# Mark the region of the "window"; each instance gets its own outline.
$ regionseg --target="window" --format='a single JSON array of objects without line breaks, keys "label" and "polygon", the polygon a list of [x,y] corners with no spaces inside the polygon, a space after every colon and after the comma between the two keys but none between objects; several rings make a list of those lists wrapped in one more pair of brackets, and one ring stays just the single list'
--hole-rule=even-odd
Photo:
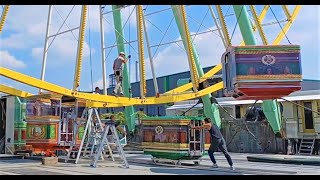
[{"label": "window", "polygon": [[[317,112],[320,112],[320,101],[317,101],[316,105],[317,103]],[[316,114],[316,116],[319,116],[319,114]]]},{"label": "window", "polygon": [[[312,102],[304,102],[304,107],[306,107],[306,108],[304,108],[305,128],[306,129],[314,129],[313,116],[312,107]],[[308,108],[309,109],[305,109],[307,108]],[[308,110],[310,109],[311,109],[312,110]]]},{"label": "window", "polygon": [[228,90],[231,88],[231,82],[230,71],[229,67],[230,65],[229,58],[229,54],[230,53],[226,54],[225,59],[225,73],[226,71],[225,76],[225,78],[226,86]]},{"label": "window", "polygon": [[236,119],[240,119],[241,117],[241,112],[240,107],[241,106],[237,105],[235,107],[235,113]]}]

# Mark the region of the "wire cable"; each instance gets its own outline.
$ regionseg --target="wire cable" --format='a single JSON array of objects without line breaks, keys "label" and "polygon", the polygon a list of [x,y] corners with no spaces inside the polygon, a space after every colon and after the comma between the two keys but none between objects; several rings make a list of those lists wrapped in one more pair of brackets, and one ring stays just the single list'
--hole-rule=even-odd
[{"label": "wire cable", "polygon": [[285,33],[278,19],[275,15],[274,11],[272,9],[270,4],[270,9],[273,15],[277,21],[277,22],[279,25],[286,38],[290,45],[291,43],[288,38],[287,35],[287,33]]},{"label": "wire cable", "polygon": [[93,75],[92,60],[92,55],[91,40],[91,33],[90,28],[91,30],[90,25],[90,12],[89,14],[90,10],[89,12],[90,7],[88,7],[88,22],[89,36],[88,34],[89,42],[89,54],[90,64],[90,68],[91,80],[92,92],[94,91],[93,84]]}]

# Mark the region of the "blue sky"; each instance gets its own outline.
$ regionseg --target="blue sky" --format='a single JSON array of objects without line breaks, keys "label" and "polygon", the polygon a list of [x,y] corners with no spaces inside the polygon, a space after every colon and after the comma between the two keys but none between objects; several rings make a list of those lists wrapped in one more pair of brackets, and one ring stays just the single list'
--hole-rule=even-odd
[{"label": "blue sky", "polygon": [[[0,36],[0,62],[1,66],[35,77],[40,78],[44,42],[48,10],[48,6],[24,6],[12,5],[10,9],[2,32]],[[320,79],[320,45],[320,6],[310,6],[304,5],[301,10],[296,20],[287,34],[289,41],[293,44],[301,44],[303,79]],[[71,32],[56,37],[48,51],[47,65],[45,77],[46,81],[71,89],[73,84],[77,45],[78,30]],[[87,25],[85,46],[80,85],[80,90],[91,90],[92,85],[102,87],[102,75],[99,19],[98,6],[92,5],[89,9],[89,21]],[[150,5],[144,7],[147,20],[147,28],[151,46],[158,45],[162,38],[162,43],[179,40],[180,36],[174,18],[168,30],[167,29],[173,17],[172,11],[168,10],[152,15],[146,14],[171,7],[167,5]],[[157,76],[161,76],[180,72],[188,70],[188,63],[186,53],[181,42],[151,48],[152,54],[155,54],[154,61]],[[221,55],[225,50],[217,31],[197,35],[193,39],[202,67],[212,66],[219,63]],[[214,22],[207,6],[200,5],[186,6],[189,28],[192,33],[201,32],[216,29]],[[129,20],[124,28],[126,41],[132,41],[137,39],[136,22],[136,16],[135,11],[129,16],[134,7],[130,6],[122,10],[123,23]],[[73,6],[54,6],[50,34],[56,33],[63,21],[58,14],[65,18]],[[112,14],[108,13],[104,17],[105,47],[113,46],[115,42],[115,33],[113,26]],[[131,54],[130,68],[131,82],[135,82],[135,63],[138,59],[137,50],[137,42],[126,45],[126,51]],[[68,27],[64,25],[59,32],[79,26],[80,18],[80,6],[75,6],[66,22]],[[0,76],[1,83],[33,93],[37,93],[37,89]],[[116,47],[106,49],[106,63],[108,75],[112,73],[112,64],[117,54]],[[278,23],[264,27],[269,42],[273,41],[281,29]],[[279,21],[287,18],[279,5],[271,5],[272,9]],[[235,15],[226,17],[229,34],[231,35],[236,25]],[[237,26],[231,40],[235,46],[241,42],[241,34]],[[151,70],[148,55],[145,48],[147,78],[151,78]],[[263,23],[277,22],[270,9]],[[233,14],[233,8],[226,4],[223,8],[224,14]],[[261,39],[256,31],[257,42],[261,44]],[[258,13],[262,10],[262,6],[256,6]],[[288,40],[284,38],[281,44],[288,44]],[[111,10],[111,6],[107,5],[105,12]],[[90,48],[91,50],[91,58],[92,66],[90,66]],[[291,13],[294,6],[289,6]],[[90,43],[89,40],[89,26],[90,28]],[[91,82],[91,69],[93,78]],[[166,36],[162,35],[167,31]],[[285,23],[281,23],[282,28]],[[215,12],[216,8],[212,6]]]}]

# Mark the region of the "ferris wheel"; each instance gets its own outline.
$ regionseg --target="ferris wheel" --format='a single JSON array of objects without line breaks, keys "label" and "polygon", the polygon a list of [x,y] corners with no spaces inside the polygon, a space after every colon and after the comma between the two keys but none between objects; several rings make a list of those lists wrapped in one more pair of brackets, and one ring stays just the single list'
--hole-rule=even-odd
[{"label": "ferris wheel", "polygon": [[[266,100],[284,96],[301,88],[301,79],[300,46],[291,44],[286,34],[295,20],[301,8],[301,5],[291,6],[283,5],[279,6],[273,5],[256,6],[252,5],[201,6],[205,13],[200,21],[193,17],[193,8],[201,8],[196,6],[178,5],[152,7],[152,5],[100,5],[96,13],[92,11],[89,5],[75,6],[70,6],[69,12],[63,17],[56,6],[50,4],[48,8],[46,33],[43,53],[41,74],[37,77],[32,77],[4,67],[0,67],[1,76],[38,88],[40,93],[50,92],[85,100],[89,107],[126,107],[125,111],[128,117],[133,113],[132,105],[161,104],[198,98],[202,98],[206,115],[213,118],[219,116],[217,109],[211,99],[211,93],[223,89],[226,95],[239,99],[245,99]],[[73,88],[69,89],[46,81],[47,57],[54,40],[65,33],[71,33],[77,43],[75,48],[77,48],[73,81]],[[157,70],[154,64],[159,46],[164,46],[174,44],[178,48],[185,52],[187,61],[181,63],[187,63],[190,70],[190,78],[191,82],[166,92],[160,93],[157,82]],[[90,17],[95,13],[99,25],[100,39],[100,50],[102,54],[100,62],[102,75],[103,95],[80,92],[79,90],[84,58],[85,38],[89,36],[89,43],[94,43],[90,39]],[[131,53],[135,55],[139,65],[140,97],[132,97],[130,85],[130,64],[124,64],[122,85],[124,92],[124,98],[106,94],[107,84],[106,70],[111,67],[111,63],[106,63],[111,56],[112,49],[116,54],[123,52],[127,55]],[[196,37],[207,33],[215,33],[217,38],[211,41],[221,43],[223,47],[219,56],[223,55],[220,62],[205,74],[200,63],[200,58],[194,41]],[[163,13],[171,13],[171,19],[162,31],[152,20],[155,16],[161,17]],[[2,84],[0,88],[1,92],[24,97],[32,96],[33,94],[6,86]],[[154,92],[152,96],[146,96],[149,90],[146,84],[146,64],[150,64]],[[0,32],[6,31],[5,26],[5,19],[10,18],[9,9],[16,7],[7,5],[2,7],[2,13],[0,25]],[[74,27],[69,27],[66,21],[75,8],[79,8],[78,15],[81,22]],[[177,30],[181,38],[173,41],[164,42],[165,37],[170,34],[169,29],[175,21]],[[210,86],[206,86],[206,80],[222,70],[223,81]],[[106,45],[105,29],[109,30],[111,26],[115,36],[114,42],[111,46]],[[147,26],[151,26],[159,30],[160,39],[154,40]],[[61,25],[53,28],[52,21],[54,14],[62,21]],[[212,18],[212,28],[208,27],[204,23],[204,18]],[[285,37],[290,44],[279,45]],[[265,22],[266,15],[272,17],[273,21]],[[291,56],[285,60],[279,60],[286,55]],[[273,37],[269,37],[267,31],[272,31]],[[272,69],[274,74],[268,74],[268,68]],[[133,27],[131,22],[134,17],[136,23]],[[123,18],[124,12],[128,12],[127,17]],[[196,29],[196,33],[191,33],[191,29]],[[132,31],[136,39],[132,40]],[[84,67],[90,67],[92,73],[92,66],[88,65]],[[274,94],[266,98],[266,94]],[[252,61],[244,60],[245,59],[256,59]],[[253,74],[243,74],[249,71]],[[205,30],[200,32],[200,28]]]},{"label": "ferris wheel", "polygon": [[[105,31],[103,22],[108,14],[113,13],[114,29],[117,36],[116,44],[119,52],[121,51],[125,52],[125,44],[132,46],[124,36],[122,25],[121,12],[128,8],[132,9],[129,16],[123,26],[127,26],[126,25],[136,8],[138,38],[138,50],[132,48],[139,56],[139,65],[141,84],[141,96],[138,98],[116,97],[105,97],[99,98],[77,92],[77,87],[79,87],[80,77],[82,66],[83,52],[86,30],[89,7],[85,5],[81,7],[81,19],[79,27],[60,32],[68,16],[63,18],[63,23],[56,34],[49,34],[52,15],[52,11],[56,8],[52,4],[49,8],[46,38],[45,46],[48,50],[44,52],[43,59],[43,66],[40,79],[45,81],[46,58],[47,54],[50,50],[48,47],[52,44],[56,36],[66,33],[71,33],[76,36],[73,31],[80,28],[78,39],[79,37],[77,54],[76,69],[74,79],[74,88],[62,94],[70,95],[89,100],[95,100],[99,102],[111,103],[110,106],[117,104],[125,105],[144,104],[154,104],[181,101],[202,96],[222,88],[222,84],[217,84],[202,91],[197,90],[199,84],[209,77],[220,71],[222,67],[218,65],[206,74],[199,72],[199,59],[194,51],[197,51],[191,43],[190,38],[201,33],[191,34],[188,27],[186,8],[191,8],[187,6],[173,6],[155,11],[145,14],[144,12],[149,6],[134,6],[130,5],[122,6],[113,5],[111,11],[107,12],[107,6],[101,5],[99,9],[101,29],[101,32]],[[165,93],[159,94],[156,81],[154,81],[155,91],[155,97],[146,97],[146,79],[145,54],[148,54],[153,77],[156,78],[155,70],[152,61],[150,38],[145,28],[146,21],[152,22],[146,18],[151,15],[158,14],[172,10],[182,38],[185,51],[188,56],[192,83],[183,86]],[[301,8],[300,4],[294,7],[291,13],[287,5],[281,6],[285,15],[286,19],[279,19],[275,13],[276,6],[267,5],[260,7],[261,11],[259,15],[254,5],[250,5],[248,10],[246,6],[233,6],[235,13],[230,13],[232,6],[225,6],[216,5],[215,9],[211,6],[207,6],[207,13],[209,12],[217,28],[211,31],[217,31],[225,48],[231,45],[236,26],[243,26],[240,30],[244,37],[251,31],[253,32],[257,31],[263,45],[278,45],[286,35],[290,27],[296,18]],[[274,40],[267,37],[264,29],[273,25],[279,25],[277,36]],[[3,31],[6,18],[14,18],[7,15],[9,11],[9,5],[2,7],[3,10],[1,18],[0,31]],[[129,96],[129,88],[125,87],[130,83],[128,78],[126,78],[126,71],[124,71],[123,79],[124,92],[125,96]],[[52,87],[45,86],[49,84],[46,84],[34,86],[39,88],[58,93],[62,91]],[[232,15],[237,19],[233,29],[226,23],[226,19]],[[101,33],[102,51],[103,60],[107,55],[105,46],[104,33]],[[13,75],[7,75],[6,69],[2,69],[2,76],[24,82]],[[269,12],[274,16],[275,21],[264,23],[264,19]],[[187,90],[191,87],[195,90],[191,93],[181,93]],[[104,91],[106,88],[106,76],[103,75]],[[30,81],[25,83],[32,86],[38,83],[35,82]],[[244,45],[246,41],[242,41],[239,45]],[[148,48],[144,49],[144,43],[146,43]],[[105,61],[104,61],[103,72],[105,72]],[[241,25],[247,22],[246,26]],[[128,69],[125,64],[124,69]],[[74,9],[73,7],[68,14]]]}]

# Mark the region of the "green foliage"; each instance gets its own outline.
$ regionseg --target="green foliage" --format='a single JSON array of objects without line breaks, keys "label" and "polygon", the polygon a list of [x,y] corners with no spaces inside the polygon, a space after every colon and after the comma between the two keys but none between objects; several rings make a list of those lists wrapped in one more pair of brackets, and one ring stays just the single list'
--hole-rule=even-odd
[{"label": "green foliage", "polygon": [[118,112],[116,115],[115,113],[116,119],[120,124],[125,125],[126,123],[125,115],[124,112]]},{"label": "green foliage", "polygon": [[136,119],[137,118],[141,118],[139,119],[144,118],[148,116],[142,111],[137,111],[135,114]]},{"label": "green foliage", "polygon": [[[116,113],[110,113],[102,114],[101,117],[103,119],[110,119],[111,115],[114,115],[116,117],[116,121],[120,123],[121,125],[125,125],[126,123],[125,115],[124,112],[120,112]],[[143,112],[141,111],[138,111],[133,115],[137,118],[144,118],[148,116]]]}]

